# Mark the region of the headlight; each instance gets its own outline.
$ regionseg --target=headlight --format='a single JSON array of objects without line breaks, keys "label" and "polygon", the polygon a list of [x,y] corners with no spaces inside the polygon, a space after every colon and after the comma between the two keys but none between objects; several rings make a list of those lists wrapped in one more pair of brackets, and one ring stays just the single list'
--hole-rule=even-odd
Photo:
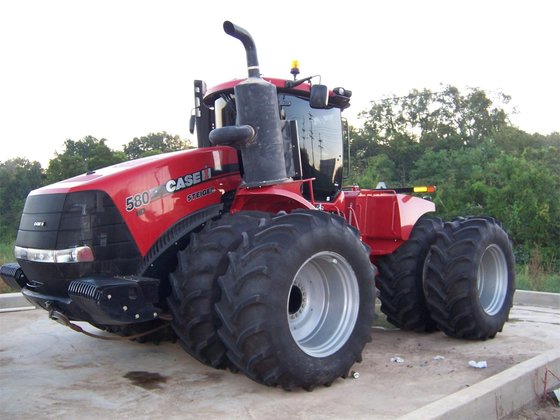
[{"label": "headlight", "polygon": [[95,260],[93,252],[89,246],[82,246],[59,250],[51,250],[27,248],[16,246],[14,249],[16,259],[47,263],[67,263],[90,262]]}]

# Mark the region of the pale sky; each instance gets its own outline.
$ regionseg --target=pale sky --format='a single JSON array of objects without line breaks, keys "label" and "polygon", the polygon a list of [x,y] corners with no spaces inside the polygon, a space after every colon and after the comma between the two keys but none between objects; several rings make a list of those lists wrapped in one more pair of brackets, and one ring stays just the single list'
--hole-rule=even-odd
[{"label": "pale sky", "polygon": [[560,130],[560,113],[557,105],[560,100],[560,2],[555,0],[497,1],[462,0],[310,1],[288,1],[211,0],[207,1],[73,0],[0,0],[0,162],[18,156],[40,161],[45,169],[56,150],[62,153],[64,139],[78,140],[88,135],[107,139],[110,148],[119,149],[134,137],[163,130],[189,139],[188,120],[193,104],[192,81],[198,78],[205,80],[209,86],[235,78],[246,78],[245,56],[241,43],[223,33],[222,22],[227,19],[249,30],[256,42],[262,74],[266,76],[288,78],[292,59],[299,59],[302,76],[318,74],[329,87],[342,86],[353,91],[352,107],[344,113],[357,126],[356,114],[368,108],[370,101],[394,94],[404,95],[414,88],[438,90],[440,84],[451,84],[461,88],[478,87],[489,92],[501,91],[510,95],[518,113],[512,116],[512,123],[525,131],[546,134]]}]

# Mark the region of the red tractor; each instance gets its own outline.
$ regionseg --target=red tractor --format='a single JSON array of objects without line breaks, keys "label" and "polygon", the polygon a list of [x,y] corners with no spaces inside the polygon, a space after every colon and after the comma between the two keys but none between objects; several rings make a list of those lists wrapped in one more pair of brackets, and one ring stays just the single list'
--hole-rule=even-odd
[{"label": "red tractor", "polygon": [[52,318],[78,330],[73,321],[85,321],[101,329],[130,337],[149,335],[160,338],[169,326],[186,351],[203,363],[218,368],[238,369],[257,382],[273,386],[310,389],[346,376],[369,342],[377,287],[383,311],[394,325],[407,330],[428,331],[439,329],[451,336],[472,339],[493,338],[507,320],[514,291],[514,260],[508,236],[495,219],[488,217],[465,217],[446,223],[425,214],[436,211],[433,202],[408,194],[426,190],[342,188],[345,136],[340,113],[349,106],[351,92],[341,88],[329,90],[323,85],[311,83],[312,78],[296,79],[298,70],[293,68],[294,80],[263,79],[260,75],[255,45],[248,31],[225,21],[224,31],[242,42],[247,54],[248,79],[231,81],[207,90],[203,82],[195,81],[197,149],[152,156],[93,171],[31,192],[25,204],[15,246],[16,263],[2,265],[2,277],[33,303],[47,310]]}]

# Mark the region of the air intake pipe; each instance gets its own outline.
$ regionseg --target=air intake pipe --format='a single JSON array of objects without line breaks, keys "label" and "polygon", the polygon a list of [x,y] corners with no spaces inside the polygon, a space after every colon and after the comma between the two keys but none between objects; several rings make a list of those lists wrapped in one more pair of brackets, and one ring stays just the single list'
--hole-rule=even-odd
[{"label": "air intake pipe", "polygon": [[250,34],[244,29],[226,20],[223,25],[225,33],[243,42],[247,58],[248,78],[234,87],[234,91],[237,111],[236,126],[248,133],[246,126],[251,126],[255,132],[240,141],[235,145],[241,150],[244,172],[243,179],[246,186],[254,186],[274,184],[287,180],[282,131],[276,87],[261,78],[255,44]]}]

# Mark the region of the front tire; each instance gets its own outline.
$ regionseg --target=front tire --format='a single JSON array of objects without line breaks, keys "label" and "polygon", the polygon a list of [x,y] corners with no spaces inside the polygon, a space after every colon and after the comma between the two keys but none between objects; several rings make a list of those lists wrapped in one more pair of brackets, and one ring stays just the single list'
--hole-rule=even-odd
[{"label": "front tire", "polygon": [[267,226],[246,235],[239,249],[230,255],[229,270],[219,281],[223,296],[217,306],[217,311],[222,323],[219,333],[228,350],[228,358],[251,379],[270,386],[281,386],[286,389],[302,388],[310,390],[319,385],[330,385],[336,378],[347,375],[352,365],[361,359],[361,351],[369,340],[374,314],[374,278],[368,250],[361,242],[357,231],[340,218],[323,212],[306,210],[274,217]]},{"label": "front tire", "polygon": [[514,256],[508,235],[494,218],[473,217],[471,218],[460,218],[445,224],[427,258],[424,283],[427,302],[433,319],[444,333],[453,337],[469,339],[483,339],[492,338],[501,331],[512,307],[515,288]]},{"label": "front tire", "polygon": [[265,223],[270,218],[266,212],[241,212],[234,215],[225,215],[216,221],[211,221],[198,233],[192,235],[191,241],[184,251],[177,253],[178,263],[176,270],[169,275],[172,292],[168,299],[168,305],[173,317],[171,324],[183,348],[200,362],[215,368],[225,368],[230,366],[225,353],[225,349],[217,333],[220,322],[214,311],[214,304],[219,300],[220,290],[217,284],[218,277],[226,272],[228,265],[227,253],[237,247],[241,241],[242,233]]}]

